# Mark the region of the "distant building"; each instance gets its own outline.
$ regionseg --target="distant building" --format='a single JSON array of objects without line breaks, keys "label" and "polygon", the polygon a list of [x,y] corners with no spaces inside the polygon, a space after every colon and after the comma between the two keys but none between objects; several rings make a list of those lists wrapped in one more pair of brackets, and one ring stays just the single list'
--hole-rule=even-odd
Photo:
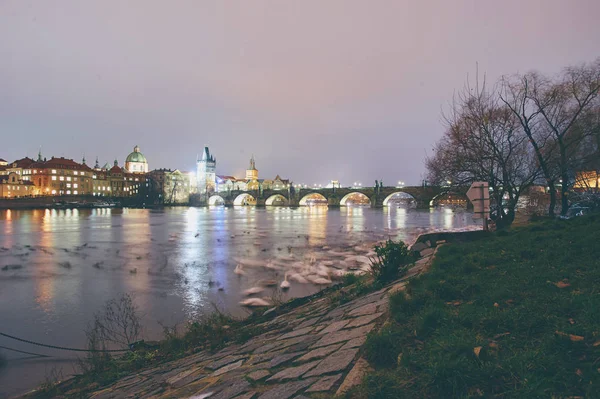
[{"label": "distant building", "polygon": [[251,159],[250,160],[250,165],[248,169],[246,171],[246,179],[247,181],[258,180],[258,171],[255,164],[254,156],[252,155]]},{"label": "distant building", "polygon": [[153,198],[149,202],[160,204],[187,204],[190,200],[190,195],[196,182],[191,181],[190,174],[181,172],[177,169],[173,171],[169,169],[158,169],[150,172],[146,175],[150,189],[149,196]]},{"label": "distant building", "polygon": [[[93,187],[92,180],[92,169],[85,165],[63,157],[57,158],[52,156],[51,160],[31,162],[27,157],[12,164],[17,167],[22,166],[21,174],[24,180],[32,182],[37,188],[40,195],[91,195]],[[37,159],[41,159],[40,155]]]},{"label": "distant building", "polygon": [[573,188],[580,191],[591,191],[589,190],[597,191],[600,187],[600,172],[593,170],[587,171],[580,171],[576,172],[575,183]]},{"label": "distant building", "polygon": [[216,160],[210,153],[208,147],[205,147],[201,158],[197,162],[197,171],[196,175],[197,183],[197,192],[200,194],[209,194],[215,192],[216,188]]},{"label": "distant building", "polygon": [[140,148],[136,145],[131,153],[127,157],[125,163],[125,169],[130,173],[139,174],[144,173],[148,173],[149,169],[148,163],[144,155],[140,152]]},{"label": "distant building", "polygon": [[92,195],[96,196],[111,197],[129,197],[138,195],[145,185],[146,177],[144,174],[136,173],[131,173],[124,168],[119,167],[117,159],[115,160],[112,167],[108,169],[108,164],[106,164],[100,169],[97,161],[92,175],[93,179],[93,188]]},{"label": "distant building", "polygon": [[247,191],[247,184],[245,179],[239,179],[233,176],[228,176],[218,175],[216,179],[217,185],[217,192],[243,191]]},{"label": "distant building", "polygon": [[13,172],[12,172],[7,175],[0,175],[0,198],[13,198],[26,197],[36,195],[36,188],[31,181],[23,180],[21,176]]},{"label": "distant building", "polygon": [[1,158],[0,159],[0,166],[7,166],[8,162],[5,160]]}]

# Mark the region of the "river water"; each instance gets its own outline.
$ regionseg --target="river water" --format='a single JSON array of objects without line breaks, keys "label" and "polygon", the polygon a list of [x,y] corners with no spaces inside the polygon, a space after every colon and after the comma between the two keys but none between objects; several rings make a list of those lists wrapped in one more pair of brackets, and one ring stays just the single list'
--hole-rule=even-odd
[{"label": "river water", "polygon": [[[0,332],[52,345],[85,348],[85,327],[106,301],[131,292],[143,316],[144,338],[152,340],[161,338],[162,328],[159,323],[171,326],[212,311],[214,306],[240,317],[248,312],[239,303],[247,298],[243,291],[253,287],[265,287],[257,297],[284,299],[312,294],[325,286],[290,280],[291,288],[283,293],[276,287],[266,287],[270,279],[279,285],[287,271],[306,276],[325,259],[329,266],[345,257],[349,259],[354,255],[365,255],[373,242],[388,238],[410,242],[424,231],[475,228],[471,213],[440,208],[423,211],[401,208],[374,209],[362,207],[345,207],[330,210],[326,207],[274,208],[235,207],[195,208],[180,207],[161,210],[124,209],[0,211]],[[33,346],[0,336],[0,358],[5,358],[5,365],[0,367],[0,398],[12,396],[33,388],[46,378],[57,373],[67,376],[73,373],[73,353]],[[364,268],[364,264],[351,261],[330,267],[333,280],[338,270]],[[33,358],[1,347],[48,355],[44,358]]]}]

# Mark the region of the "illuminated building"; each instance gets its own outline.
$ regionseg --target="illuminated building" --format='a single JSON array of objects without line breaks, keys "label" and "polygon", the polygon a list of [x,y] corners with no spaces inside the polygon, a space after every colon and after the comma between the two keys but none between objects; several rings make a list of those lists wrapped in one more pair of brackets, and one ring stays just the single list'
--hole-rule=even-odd
[{"label": "illuminated building", "polygon": [[3,166],[7,166],[8,162],[7,164],[7,161],[1,158],[0,159],[0,167]]},{"label": "illuminated building", "polygon": [[[85,163],[79,164],[71,159],[51,157],[51,160],[34,162],[22,167],[22,180],[31,181],[37,188],[39,195],[92,195],[92,169],[88,167]],[[12,165],[16,166],[29,164],[29,160],[26,158],[16,162]],[[41,154],[37,159],[41,159]]]},{"label": "illuminated building", "polygon": [[197,162],[197,171],[196,175],[197,183],[197,192],[200,194],[208,194],[214,192],[216,189],[216,160],[210,153],[208,147],[205,147],[201,158]]},{"label": "illuminated building", "polygon": [[150,172],[146,175],[149,188],[149,202],[159,204],[184,204],[189,203],[190,195],[196,182],[192,181],[189,173],[183,173],[177,169],[173,171],[169,169],[158,169]]},{"label": "illuminated building", "polygon": [[242,191],[247,191],[247,184],[245,179],[239,179],[233,176],[226,176],[220,175],[216,177],[217,188],[217,192]]},{"label": "illuminated building", "polygon": [[23,180],[20,175],[12,172],[7,175],[0,175],[0,198],[15,198],[31,196],[35,195],[36,188],[31,181]]},{"label": "illuminated building", "polygon": [[250,181],[254,180],[258,180],[258,171],[255,164],[254,156],[252,155],[251,159],[250,160],[250,165],[248,169],[246,171],[246,180]]},{"label": "illuminated building", "polygon": [[593,171],[582,171],[576,172],[575,183],[573,188],[579,190],[598,190],[600,187],[600,173],[597,171],[591,170]]},{"label": "illuminated building", "polygon": [[148,173],[149,168],[148,167],[148,163],[144,155],[140,152],[140,148],[136,145],[133,151],[127,157],[125,163],[125,169],[130,173],[138,174],[143,173]]},{"label": "illuminated building", "polygon": [[97,160],[92,174],[93,188],[91,194],[95,196],[114,197],[129,197],[138,195],[143,184],[145,184],[146,178],[145,174],[135,173],[131,173],[127,170],[118,166],[118,162],[116,159],[113,165],[109,170],[106,165],[100,168]]},{"label": "illuminated building", "polygon": [[263,182],[258,179],[258,171],[255,164],[254,156],[252,155],[249,168],[246,171],[246,176],[245,181],[246,179],[247,190],[258,190],[260,185]]}]

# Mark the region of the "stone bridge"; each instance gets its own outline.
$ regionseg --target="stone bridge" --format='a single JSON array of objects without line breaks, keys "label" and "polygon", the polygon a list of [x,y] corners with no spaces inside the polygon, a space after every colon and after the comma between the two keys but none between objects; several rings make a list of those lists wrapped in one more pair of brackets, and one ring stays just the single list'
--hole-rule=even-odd
[{"label": "stone bridge", "polygon": [[410,200],[414,200],[418,208],[427,208],[435,205],[436,200],[447,195],[451,195],[466,199],[465,194],[468,188],[454,188],[434,186],[414,186],[399,188],[395,187],[367,188],[322,188],[318,189],[304,188],[293,190],[263,190],[241,191],[237,190],[224,192],[214,193],[203,201],[206,205],[217,205],[222,204],[227,206],[244,205],[267,206],[300,206],[307,205],[307,201],[314,200],[324,203],[331,207],[347,206],[350,197],[354,195],[362,195],[364,200],[368,200],[371,207],[376,208],[387,206],[389,201],[398,194]]}]

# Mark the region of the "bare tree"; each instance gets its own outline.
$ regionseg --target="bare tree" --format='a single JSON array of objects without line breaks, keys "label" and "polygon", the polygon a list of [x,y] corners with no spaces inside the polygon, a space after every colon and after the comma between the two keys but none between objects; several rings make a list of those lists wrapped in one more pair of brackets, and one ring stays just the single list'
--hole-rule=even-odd
[{"label": "bare tree", "polygon": [[117,299],[108,300],[103,309],[94,315],[94,321],[91,327],[87,332],[89,342],[91,347],[97,347],[97,349],[106,349],[109,344],[116,344],[123,347],[126,347],[138,340],[141,334],[141,327],[140,316],[131,294],[124,294]]},{"label": "bare tree", "polygon": [[566,68],[557,79],[550,79],[537,73],[530,73],[502,79],[501,86],[500,99],[518,120],[529,140],[548,185],[550,192],[550,205],[549,214],[553,215],[556,202],[556,185],[560,183],[561,214],[565,214],[569,208],[568,193],[574,181],[572,177],[574,170],[583,158],[581,154],[581,144],[590,133],[595,132],[595,127],[584,128],[580,122],[585,120],[594,121],[593,110],[597,108],[598,95],[600,88],[600,58],[595,63]]},{"label": "bare tree", "polygon": [[425,161],[429,172],[428,179],[439,184],[449,180],[453,185],[465,185],[479,180],[488,181],[496,211],[494,216],[499,227],[510,225],[514,219],[516,205],[520,197],[533,183],[538,174],[539,168],[533,160],[527,144],[527,136],[523,134],[520,124],[511,111],[501,103],[494,88],[488,90],[484,81],[481,88],[477,80],[474,88],[468,84],[455,98],[450,114],[444,117],[448,128],[443,138],[436,145],[433,156]]}]

